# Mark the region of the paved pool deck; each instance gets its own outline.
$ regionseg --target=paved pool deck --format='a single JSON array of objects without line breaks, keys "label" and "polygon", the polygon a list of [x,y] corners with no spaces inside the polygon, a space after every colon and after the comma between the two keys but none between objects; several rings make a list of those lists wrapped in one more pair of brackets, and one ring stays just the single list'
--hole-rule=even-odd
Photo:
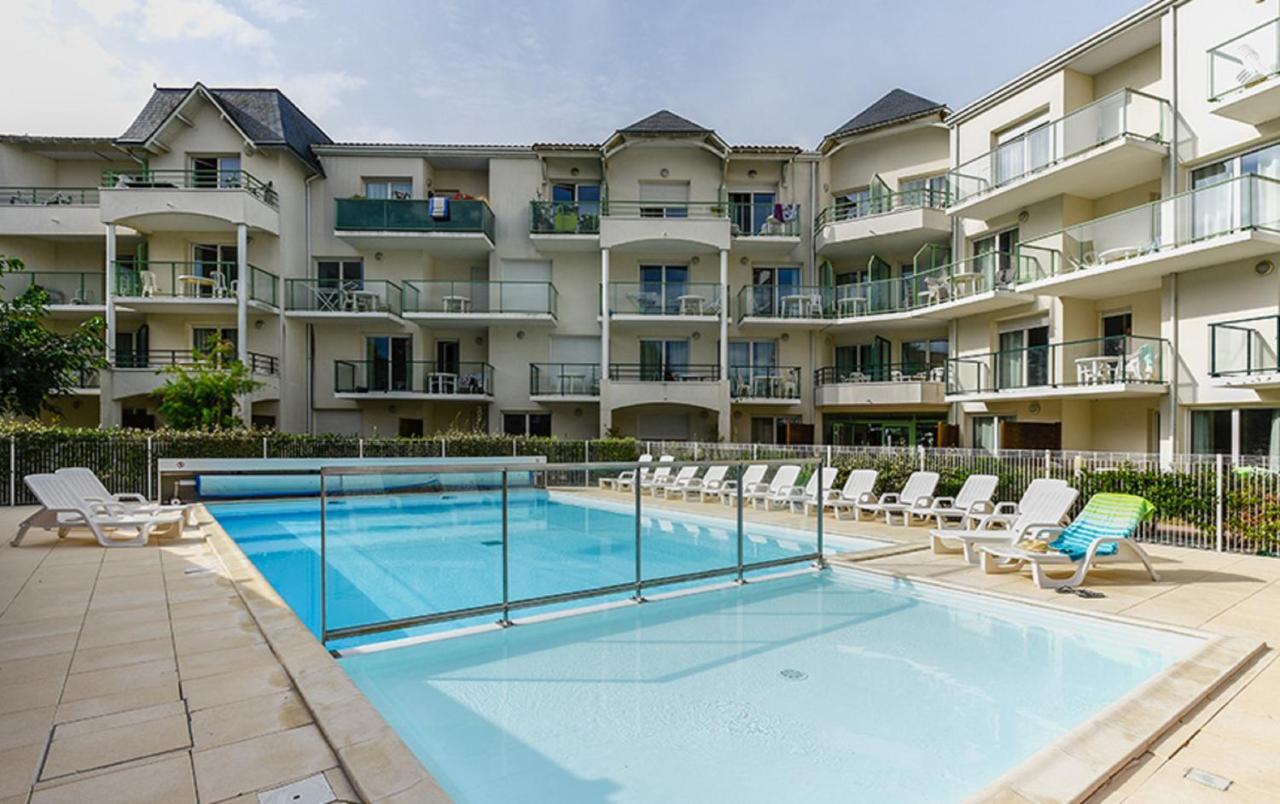
[{"label": "paved pool deck", "polygon": [[[104,550],[81,529],[60,542],[53,533],[35,531],[16,549],[7,540],[31,508],[0,509],[0,783],[0,804],[63,802],[258,802],[260,793],[321,775],[338,801],[443,801],[443,794],[325,652],[210,519],[178,538],[159,538],[145,548]],[[1153,584],[1127,566],[1092,573],[1086,584],[1107,596],[1093,601],[1037,589],[1024,574],[986,576],[956,556],[934,556],[926,549],[927,529],[825,519],[828,532],[883,539],[895,546],[857,564],[877,571],[1228,636],[1280,643],[1280,560],[1150,545],[1162,581]],[[1090,797],[1095,801],[1274,801],[1280,785],[1280,765],[1273,760],[1280,741],[1280,671],[1269,647]],[[813,529],[814,516],[748,510],[747,519]],[[650,499],[644,503],[731,517],[732,510],[715,505]],[[1185,777],[1192,767],[1232,781],[1224,793]],[[592,490],[584,493],[617,501],[632,499],[629,495]]]}]

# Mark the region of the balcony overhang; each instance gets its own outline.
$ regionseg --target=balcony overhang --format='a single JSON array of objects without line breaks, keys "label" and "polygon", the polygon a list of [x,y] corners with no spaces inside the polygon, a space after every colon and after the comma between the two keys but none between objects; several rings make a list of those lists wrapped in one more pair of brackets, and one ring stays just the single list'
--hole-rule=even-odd
[{"label": "balcony overhang", "polygon": [[1280,371],[1268,371],[1245,374],[1237,374],[1223,375],[1211,378],[1208,385],[1215,387],[1235,389],[1268,391],[1280,390]]},{"label": "balcony overhang", "polygon": [[1082,267],[1070,272],[1017,286],[1018,293],[1097,299],[1159,288],[1162,276],[1244,260],[1258,258],[1280,251],[1280,233],[1248,230],[1211,238],[1164,251],[1144,254],[1091,267]]},{"label": "balcony overhang", "polygon": [[199,188],[117,187],[100,189],[100,222],[126,225],[140,232],[171,231],[224,232],[242,223],[254,231],[279,235],[279,212],[248,190],[221,188]]},{"label": "balcony overhang", "polygon": [[835,383],[820,385],[815,391],[815,404],[819,407],[913,406],[929,406],[940,407],[946,404],[944,397],[945,386],[942,382],[913,380],[905,380],[898,382],[885,381]]},{"label": "balcony overhang", "polygon": [[[168,296],[112,296],[112,302],[117,311],[158,314],[209,315],[236,315],[237,301],[236,297],[213,298]],[[277,308],[256,300],[249,300],[246,306],[251,310],[272,315],[280,313]]]},{"label": "balcony overhang", "polygon": [[485,232],[435,231],[411,231],[335,229],[333,235],[362,250],[380,250],[419,251],[432,256],[449,258],[456,257],[474,257],[486,255],[495,249],[493,242]]},{"label": "balcony overhang", "polygon": [[1045,386],[951,394],[945,394],[946,403],[984,403],[1052,399],[1104,400],[1110,399],[1151,398],[1168,395],[1168,384],[1163,382],[1132,383],[1126,382],[1060,386]]},{"label": "balcony overhang", "polygon": [[599,393],[591,394],[564,394],[542,393],[535,392],[530,394],[530,400],[543,404],[568,403],[597,403],[601,400]]},{"label": "balcony overhang", "polygon": [[691,251],[728,250],[731,244],[730,225],[728,219],[668,218],[632,218],[604,217],[601,222],[600,247],[625,252],[652,254],[683,254]]},{"label": "balcony overhang", "polygon": [[354,400],[410,400],[464,402],[470,402],[480,404],[492,404],[494,397],[490,394],[435,393],[427,391],[351,391],[349,392],[335,392],[333,396],[337,399]]},{"label": "balcony overhang", "polygon": [[567,233],[560,234],[552,233],[530,233],[530,239],[534,246],[539,252],[548,254],[567,253],[580,253],[598,251],[600,247],[600,237],[599,233],[589,234]]},{"label": "balcony overhang", "polygon": [[408,324],[403,317],[389,311],[305,310],[287,310],[284,314],[288,319],[317,324],[365,324],[373,322],[386,323],[394,323],[404,326]]},{"label": "balcony overhang", "polygon": [[511,325],[534,326],[556,326],[556,318],[551,313],[517,312],[472,312],[468,313],[450,312],[435,312],[416,311],[403,313],[403,320],[416,322],[424,326],[434,325],[461,328],[483,328],[491,326]]},{"label": "balcony overhang", "polygon": [[800,246],[801,238],[797,235],[771,235],[767,236],[752,235],[748,236],[736,236],[732,238],[732,249],[748,256],[760,258],[769,257],[780,258],[789,255]]},{"label": "balcony overhang", "polygon": [[1210,103],[1211,111],[1216,115],[1253,125],[1258,125],[1280,117],[1280,76],[1273,76],[1263,82],[1228,94]]},{"label": "balcony overhang", "polygon": [[[29,237],[61,242],[101,242],[106,232],[98,205],[5,205],[0,205],[0,237]],[[137,232],[131,229],[117,229],[117,237],[137,237]]]},{"label": "balcony overhang", "polygon": [[610,318],[611,326],[627,328],[651,328],[666,331],[676,331],[718,326],[719,316],[715,314],[703,315],[665,315],[620,313],[622,314],[612,314]]},{"label": "balcony overhang", "polygon": [[833,322],[827,319],[797,316],[793,317],[773,316],[752,316],[748,315],[738,320],[736,325],[740,328],[782,329],[791,330],[819,330],[830,326]]},{"label": "balcony overhang", "polygon": [[731,404],[736,405],[743,405],[757,407],[770,407],[793,408],[801,404],[801,398],[789,398],[762,396],[739,396],[731,398]]},{"label": "balcony overhang", "polygon": [[1164,158],[1169,154],[1167,144],[1125,134],[1099,146],[1060,161],[982,194],[970,197],[948,208],[948,214],[972,219],[989,220],[1009,214],[1039,201],[1061,195],[1070,195],[1088,199],[1096,199],[1159,177]]},{"label": "balcony overhang", "polygon": [[951,234],[950,219],[945,211],[932,208],[916,207],[853,219],[826,223],[815,233],[815,248],[822,257],[841,259],[869,255],[873,253],[894,254],[914,253],[927,243],[945,241]]},{"label": "balcony overhang", "polygon": [[674,404],[720,411],[728,402],[728,383],[721,381],[638,381],[618,380],[608,382],[607,396],[613,409],[652,404]]},{"label": "balcony overhang", "polygon": [[58,304],[47,306],[46,313],[49,318],[69,320],[82,319],[98,315],[105,315],[107,306],[100,304]]}]

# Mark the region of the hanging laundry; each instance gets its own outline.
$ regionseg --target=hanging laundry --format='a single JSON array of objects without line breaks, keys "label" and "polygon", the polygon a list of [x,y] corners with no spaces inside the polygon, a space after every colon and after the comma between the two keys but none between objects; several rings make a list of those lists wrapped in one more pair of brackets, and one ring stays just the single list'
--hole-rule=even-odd
[{"label": "hanging laundry", "polygon": [[782,207],[780,219],[785,222],[792,222],[798,220],[799,216],[799,204],[787,204]]},{"label": "hanging laundry", "polygon": [[434,196],[428,199],[428,207],[430,216],[434,220],[448,220],[450,215],[449,200],[446,196]]}]

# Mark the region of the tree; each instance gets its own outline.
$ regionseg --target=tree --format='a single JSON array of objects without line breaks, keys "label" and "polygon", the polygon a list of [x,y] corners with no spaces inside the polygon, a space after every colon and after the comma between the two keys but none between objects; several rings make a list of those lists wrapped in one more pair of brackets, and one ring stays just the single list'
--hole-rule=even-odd
[{"label": "tree", "polygon": [[[55,332],[45,326],[49,293],[32,282],[28,287],[11,299],[0,297],[0,413],[35,419],[44,411],[56,410],[53,399],[71,394],[86,376],[105,366],[103,334],[106,326],[101,316],[94,316],[67,333]],[[16,289],[26,280],[18,275],[25,269],[21,260],[0,255],[0,289],[7,284]]]},{"label": "tree", "polygon": [[223,339],[204,352],[197,352],[192,365],[175,365],[166,367],[162,370],[167,376],[166,384],[156,392],[161,401],[158,409],[169,427],[180,430],[222,430],[240,428],[243,423],[237,411],[239,398],[259,387],[260,383],[252,379],[251,373],[235,356],[234,345]]}]

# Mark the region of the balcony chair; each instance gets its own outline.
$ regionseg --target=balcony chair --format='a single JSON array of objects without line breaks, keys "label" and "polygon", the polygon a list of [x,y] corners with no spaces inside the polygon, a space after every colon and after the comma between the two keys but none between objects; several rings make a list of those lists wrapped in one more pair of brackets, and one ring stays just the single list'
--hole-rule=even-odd
[{"label": "balcony chair", "polygon": [[925,291],[923,292],[925,304],[940,304],[947,300],[949,296],[949,288],[945,280],[939,277],[930,276],[925,278],[924,282],[925,286]]},{"label": "balcony chair", "polygon": [[150,270],[144,270],[139,272],[139,277],[141,284],[140,295],[146,299],[154,296],[158,293],[158,284],[155,272]]}]

